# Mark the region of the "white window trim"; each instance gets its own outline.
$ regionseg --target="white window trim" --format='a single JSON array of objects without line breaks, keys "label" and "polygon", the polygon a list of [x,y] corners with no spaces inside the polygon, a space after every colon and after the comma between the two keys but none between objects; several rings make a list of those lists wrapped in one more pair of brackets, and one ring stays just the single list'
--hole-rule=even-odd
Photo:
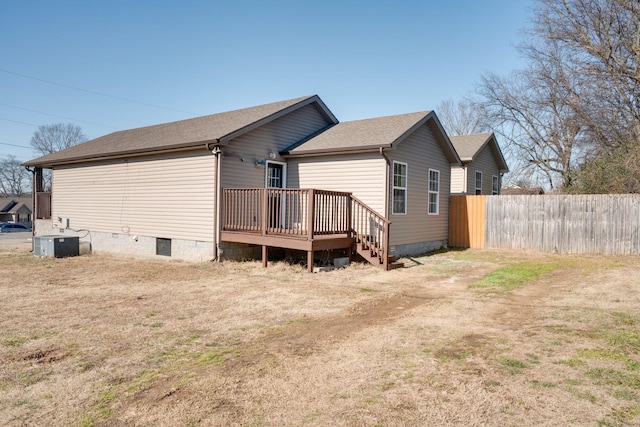
[{"label": "white window trim", "polygon": [[[440,170],[433,169],[429,168],[428,173],[429,172],[427,186],[428,184],[427,211],[428,215],[439,215],[440,188]],[[438,191],[436,192],[432,191],[430,187],[431,179],[430,180],[431,172],[436,172],[438,177],[437,181],[438,183]],[[430,212],[430,194],[436,194],[437,198],[436,207],[436,212]]]},{"label": "white window trim", "polygon": [[[499,177],[495,175],[492,175],[492,195],[498,195],[499,193],[500,186],[499,182]],[[493,186],[494,180],[496,183],[496,187]]]},{"label": "white window trim", "polygon": [[[403,162],[393,160],[392,169],[391,171],[392,175],[391,179],[392,187],[391,197],[392,213],[394,215],[406,215],[408,210],[408,164]],[[395,164],[404,165],[406,174],[405,179],[405,187],[399,187],[395,186]],[[404,212],[395,212],[395,205],[394,201],[395,193],[394,195],[396,189],[404,190],[405,197],[404,204]]]},{"label": "white window trim", "polygon": [[[477,195],[478,195],[478,191],[479,189],[480,193],[481,196],[482,192],[483,175],[482,171],[475,170],[474,177],[474,194]],[[480,174],[480,187],[477,187],[477,175]]]},{"label": "white window trim", "polygon": [[269,164],[275,164],[282,165],[283,167],[282,171],[283,175],[282,178],[283,184],[282,188],[287,188],[287,180],[286,182],[287,174],[287,163],[283,162],[274,161],[268,160],[265,161],[264,184],[265,188],[269,188],[269,178],[268,176]]}]

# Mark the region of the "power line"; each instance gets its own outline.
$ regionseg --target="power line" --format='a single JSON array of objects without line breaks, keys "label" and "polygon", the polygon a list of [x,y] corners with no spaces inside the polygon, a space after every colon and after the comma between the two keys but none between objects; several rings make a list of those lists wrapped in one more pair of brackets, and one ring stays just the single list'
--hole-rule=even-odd
[{"label": "power line", "polygon": [[33,147],[21,146],[23,145],[12,144],[8,143],[0,142],[0,145],[4,145],[9,146],[21,148],[31,148]]},{"label": "power line", "polygon": [[19,121],[8,119],[0,117],[0,120],[2,120],[15,123],[31,126],[38,127],[41,125],[38,125],[30,123]]},{"label": "power line", "polygon": [[0,145],[4,145],[16,147],[21,148],[32,148],[30,147],[20,145],[7,143],[1,142],[0,141]]},{"label": "power line", "polygon": [[43,112],[22,107],[15,106],[3,103],[0,103],[1,106],[5,106],[7,107],[21,110],[50,116],[78,122],[90,124],[103,127],[119,130],[119,128],[112,126],[102,124],[98,123],[81,120],[69,117]]},{"label": "power line", "polygon": [[48,80],[42,79],[27,75],[10,71],[8,70],[0,69],[0,73],[1,72],[18,76],[58,86],[83,92],[101,96],[119,100],[151,107],[173,111],[194,115],[198,114],[197,113],[171,108],[149,103],[147,103],[130,99],[107,94],[91,90],[81,88],[69,85]]}]

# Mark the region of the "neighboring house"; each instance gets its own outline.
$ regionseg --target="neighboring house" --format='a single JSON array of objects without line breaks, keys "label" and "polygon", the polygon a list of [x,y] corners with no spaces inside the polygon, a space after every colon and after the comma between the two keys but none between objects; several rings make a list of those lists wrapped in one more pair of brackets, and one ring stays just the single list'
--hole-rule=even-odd
[{"label": "neighboring house", "polygon": [[502,182],[502,176],[509,171],[505,160],[496,139],[495,134],[491,132],[478,134],[455,136],[451,136],[450,139],[462,161],[462,166],[452,166],[451,189],[451,194],[478,195],[495,195],[500,194]]},{"label": "neighboring house", "polygon": [[449,195],[451,168],[462,163],[433,111],[340,123],[318,96],[311,96],[171,123],[118,132],[24,163],[35,168],[35,189],[41,188],[42,167],[53,169],[50,219],[35,221],[35,235],[58,233],[81,236],[91,241],[93,250],[146,256],[163,255],[187,260],[238,259],[261,256],[265,263],[268,246],[307,251],[309,268],[313,266],[314,252],[332,249],[353,249],[373,263],[389,269],[395,256],[423,253],[447,245]]},{"label": "neighboring house", "polygon": [[505,195],[541,195],[545,194],[544,188],[538,187],[528,187],[513,186],[509,187],[506,187],[502,189],[500,194]]},{"label": "neighboring house", "polygon": [[22,198],[0,198],[0,222],[4,222],[19,223],[31,226],[32,216],[32,198]]}]

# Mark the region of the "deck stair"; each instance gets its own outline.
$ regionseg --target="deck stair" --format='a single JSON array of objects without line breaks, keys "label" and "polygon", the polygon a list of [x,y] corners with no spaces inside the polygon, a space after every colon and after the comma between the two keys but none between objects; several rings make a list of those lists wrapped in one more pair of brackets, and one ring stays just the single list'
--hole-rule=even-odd
[{"label": "deck stair", "polygon": [[[360,241],[355,240],[355,252],[371,264],[378,267],[384,268],[384,260],[382,255],[375,255],[378,253],[378,249],[371,246],[371,243],[366,240]],[[405,267],[403,263],[397,261],[395,256],[391,255],[387,255],[387,270]]]}]

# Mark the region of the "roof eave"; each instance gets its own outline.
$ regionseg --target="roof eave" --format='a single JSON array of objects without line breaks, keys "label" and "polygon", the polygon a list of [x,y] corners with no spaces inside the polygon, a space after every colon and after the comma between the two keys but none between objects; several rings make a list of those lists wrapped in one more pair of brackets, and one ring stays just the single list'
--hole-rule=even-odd
[{"label": "roof eave", "polygon": [[171,146],[166,146],[153,150],[146,149],[128,150],[112,153],[107,153],[103,155],[89,155],[50,161],[37,162],[38,158],[21,164],[24,166],[28,166],[46,168],[51,168],[55,166],[65,165],[116,159],[127,157],[137,157],[160,154],[168,152],[185,151],[196,150],[200,148],[207,148],[207,145],[217,143],[216,139],[182,144],[178,144]]},{"label": "roof eave", "polygon": [[380,148],[392,148],[392,144],[381,144],[373,146],[346,147],[326,149],[308,150],[302,152],[286,153],[281,153],[282,157],[289,158],[312,157],[318,156],[340,154],[357,154],[371,152],[378,152]]}]

